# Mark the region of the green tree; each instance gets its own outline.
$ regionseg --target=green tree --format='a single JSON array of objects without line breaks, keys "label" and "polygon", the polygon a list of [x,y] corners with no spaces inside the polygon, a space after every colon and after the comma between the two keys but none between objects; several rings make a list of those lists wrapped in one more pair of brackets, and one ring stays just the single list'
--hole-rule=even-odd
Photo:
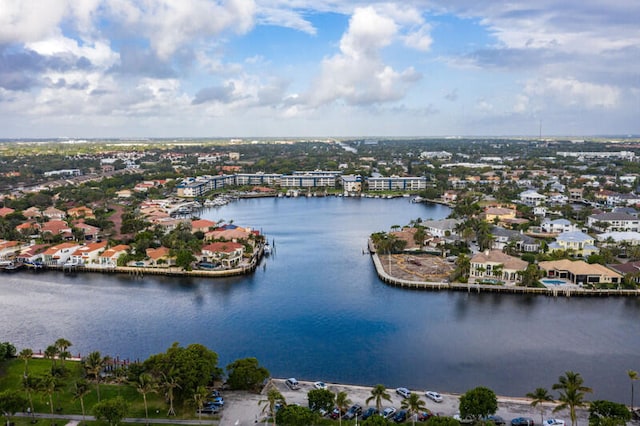
[{"label": "green tree", "polygon": [[205,400],[206,402],[208,396],[208,392],[205,386],[201,385],[196,388],[196,390],[192,395],[192,399],[198,413],[198,418],[201,423],[202,410],[204,406]]},{"label": "green tree", "polygon": [[572,426],[576,426],[576,408],[585,405],[584,397],[586,393],[592,392],[592,389],[583,385],[583,379],[580,374],[568,370],[564,375],[559,377],[558,383],[554,384],[552,388],[559,391],[559,396],[558,401],[561,403],[553,409],[554,413],[555,412],[565,409],[569,409]]},{"label": "green tree", "polygon": [[79,400],[80,401],[83,420],[85,423],[85,412],[84,397],[90,393],[90,388],[88,384],[85,380],[75,381],[72,397],[73,401]]},{"label": "green tree", "polygon": [[34,378],[27,375],[24,375],[22,379],[22,387],[26,394],[28,400],[31,413],[34,413],[33,398],[33,393],[39,389],[39,385],[38,380]]},{"label": "green tree", "polygon": [[415,424],[415,418],[417,413],[425,409],[426,405],[425,401],[420,398],[419,394],[415,393],[411,393],[408,398],[403,399],[401,403],[401,408],[407,410],[412,419],[412,423]]},{"label": "green tree", "polygon": [[263,409],[263,413],[268,412],[271,417],[273,421],[273,425],[276,426],[276,408],[279,404],[283,405],[286,404],[285,398],[283,396],[274,385],[269,387],[266,396],[268,397],[264,400],[259,401],[259,405],[264,405]]},{"label": "green tree", "polygon": [[351,401],[348,397],[347,393],[343,391],[336,393],[335,400],[335,404],[339,411],[339,423],[341,426],[342,413],[351,405]]},{"label": "green tree", "polygon": [[426,425],[429,426],[460,426],[460,422],[457,420],[451,417],[445,416],[432,416],[427,420]]},{"label": "green tree", "polygon": [[[378,415],[373,415],[368,418],[363,422],[362,423],[363,426],[387,426],[391,424],[391,422],[383,417]],[[459,426],[459,424],[455,425],[451,425],[454,426]]]},{"label": "green tree", "polygon": [[255,358],[251,357],[249,358],[239,359],[226,366],[228,378],[227,379],[227,383],[231,389],[238,390],[258,391],[263,386],[264,382],[270,375],[269,371],[264,367],[260,366],[258,360]]},{"label": "green tree", "polygon": [[28,361],[33,357],[33,353],[32,349],[26,348],[21,351],[20,352],[18,356],[20,359],[24,360],[25,365],[24,368],[24,376],[28,376]]},{"label": "green tree", "polygon": [[166,398],[169,404],[169,408],[166,416],[175,416],[174,401],[175,399],[174,390],[180,388],[180,385],[177,380],[174,374],[173,370],[167,374],[163,373],[162,376],[161,388],[163,389]]},{"label": "green tree", "polygon": [[625,426],[631,419],[631,413],[627,407],[623,404],[602,400],[598,400],[590,402],[589,417],[589,426]]},{"label": "green tree", "polygon": [[541,425],[544,420],[544,403],[549,402],[555,401],[546,388],[542,388],[538,387],[540,388],[536,388],[534,392],[527,393],[526,396],[532,400],[530,404],[533,407],[540,406],[541,421]]},{"label": "green tree", "polygon": [[639,379],[638,373],[636,371],[632,370],[628,370],[627,373],[631,383],[631,410],[635,409],[634,408],[634,382]]},{"label": "green tree", "polygon": [[54,345],[50,345],[45,349],[44,354],[44,358],[49,359],[52,361],[52,371],[54,371],[56,366],[56,358],[59,352],[58,348]]},{"label": "green tree", "polygon": [[93,413],[97,420],[103,420],[108,422],[110,426],[117,426],[126,416],[128,412],[128,404],[120,395],[115,398],[96,403],[93,407]]},{"label": "green tree", "polygon": [[477,387],[468,391],[460,397],[459,408],[461,418],[470,417],[479,420],[495,413],[498,409],[497,398],[493,391],[485,387]]},{"label": "green tree", "polygon": [[10,419],[17,411],[22,411],[27,403],[28,403],[26,399],[20,395],[10,390],[6,390],[0,394],[0,411],[6,418],[6,422],[7,426],[11,425],[10,424]]},{"label": "green tree", "polygon": [[143,400],[145,411],[145,415],[146,423],[148,426],[149,420],[148,415],[148,411],[147,394],[152,393],[156,393],[158,389],[158,385],[152,376],[148,373],[141,373],[135,383],[135,387],[138,393],[139,393],[143,396]]},{"label": "green tree", "polygon": [[70,358],[71,354],[68,352],[68,348],[72,346],[72,343],[68,340],[64,338],[58,338],[54,344],[57,350],[58,355],[61,360],[62,365],[64,366],[64,363],[65,359]]},{"label": "green tree", "polygon": [[278,424],[285,426],[311,425],[314,424],[317,414],[311,411],[309,408],[296,405],[289,405],[280,409],[276,414]]},{"label": "green tree", "polygon": [[327,389],[313,389],[308,392],[307,396],[309,408],[314,411],[317,411],[322,409],[328,412],[333,408],[333,404],[335,397],[334,393]]},{"label": "green tree", "polygon": [[371,396],[367,398],[365,402],[368,404],[372,401],[375,401],[375,404],[378,411],[381,412],[382,404],[383,399],[391,402],[391,398],[390,394],[386,391],[386,387],[381,384],[377,384],[371,391]]},{"label": "green tree", "polygon": [[38,390],[47,396],[50,408],[51,414],[54,414],[54,409],[53,396],[55,392],[59,389],[59,383],[57,378],[50,373],[49,373],[39,379],[38,386]]},{"label": "green tree", "polygon": [[111,359],[107,356],[103,357],[102,356],[99,351],[95,351],[88,354],[84,361],[84,366],[87,377],[92,377],[96,384],[97,398],[99,403],[101,401],[100,394],[100,388],[101,374],[107,363]]}]

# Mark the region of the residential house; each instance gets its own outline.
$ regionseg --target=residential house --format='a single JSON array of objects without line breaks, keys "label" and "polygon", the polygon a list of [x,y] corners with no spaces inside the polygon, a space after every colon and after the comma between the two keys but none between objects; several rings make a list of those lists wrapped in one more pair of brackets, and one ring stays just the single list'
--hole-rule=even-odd
[{"label": "residential house", "polygon": [[72,228],[65,221],[59,220],[50,220],[43,224],[40,231],[41,235],[45,238],[47,234],[54,236],[59,234],[63,236],[63,238],[68,240],[73,238]]},{"label": "residential house", "polygon": [[46,250],[42,253],[43,263],[50,265],[62,265],[67,262],[75,251],[79,246],[78,244],[71,242],[66,242],[51,247]]},{"label": "residential house", "polygon": [[106,250],[107,245],[107,241],[102,242],[89,244],[80,246],[73,252],[69,260],[72,263],[80,265],[85,265],[98,262],[98,258],[99,254]]},{"label": "residential house", "polygon": [[592,254],[600,252],[599,250],[595,245],[595,239],[589,235],[580,231],[572,231],[570,232],[564,232],[559,234],[554,242],[550,243],[548,247],[552,251],[556,251],[560,250],[567,251],[577,256],[587,257]]},{"label": "residential house", "polygon": [[0,259],[8,259],[16,257],[25,247],[28,247],[28,244],[17,241],[8,241],[0,239]]},{"label": "residential house", "polygon": [[538,206],[544,203],[547,197],[533,190],[528,190],[523,192],[519,194],[520,201],[524,204],[531,206]]},{"label": "residential house", "polygon": [[463,221],[459,219],[443,219],[441,220],[431,220],[423,221],[421,224],[430,234],[436,237],[445,237],[457,234],[456,227]]},{"label": "residential house", "polygon": [[593,195],[597,202],[603,203],[609,206],[617,205],[621,203],[621,199],[620,198],[621,194],[617,192],[605,189],[601,189]]},{"label": "residential house", "polygon": [[607,243],[612,242],[616,245],[623,243],[631,245],[640,245],[640,232],[622,231],[614,231],[612,232],[607,232],[596,235],[596,237],[600,242]]},{"label": "residential house", "polygon": [[36,236],[41,232],[41,226],[38,222],[28,221],[16,226],[16,230],[21,234],[25,236]]},{"label": "residential house", "polygon": [[565,259],[554,261],[545,261],[538,264],[539,268],[544,272],[547,277],[554,278],[566,279],[577,285],[607,283],[621,283],[623,276],[619,273],[604,266],[599,264],[590,264],[581,260],[574,261]]},{"label": "residential house", "polygon": [[499,222],[503,222],[503,221],[516,218],[516,210],[508,208],[500,207],[488,207],[484,213],[485,220],[488,222],[495,222],[496,220]]},{"label": "residential house", "polygon": [[197,232],[199,231],[205,233],[211,230],[216,227],[216,222],[204,219],[200,219],[196,220],[192,220],[191,222],[191,226],[192,232]]},{"label": "residential house", "polygon": [[37,245],[32,245],[22,250],[20,254],[17,256],[17,260],[24,263],[28,264],[32,264],[41,263],[43,260],[43,255],[44,251],[48,248],[48,244],[35,244]]},{"label": "residential house", "polygon": [[84,240],[89,241],[93,241],[98,239],[101,230],[97,227],[87,224],[83,222],[77,222],[73,224],[73,227],[81,231],[84,236]]},{"label": "residential house", "polygon": [[619,264],[610,264],[606,265],[608,268],[613,270],[624,276],[630,276],[633,281],[637,284],[640,284],[640,261],[636,261],[634,262],[630,262]]},{"label": "residential house", "polygon": [[487,250],[473,256],[470,261],[470,277],[477,278],[493,278],[505,281],[510,281],[514,282],[520,280],[520,274],[528,267],[528,262],[524,261],[518,258],[508,255],[499,250]]},{"label": "residential house", "polygon": [[34,206],[28,208],[22,212],[22,215],[28,219],[33,219],[42,217],[42,213],[39,208],[38,208]]},{"label": "residential house", "polygon": [[551,220],[552,219],[545,218],[542,222],[540,226],[542,232],[546,233],[557,234],[565,232],[570,232],[577,231],[580,229],[574,224],[568,220],[563,218]]},{"label": "residential house", "polygon": [[492,248],[497,250],[504,251],[507,249],[512,249],[518,252],[535,253],[540,252],[540,244],[538,240],[522,233],[523,232],[511,230],[496,226],[491,229],[491,233],[494,238]]},{"label": "residential house", "polygon": [[144,266],[151,267],[167,267],[171,266],[175,264],[175,258],[170,257],[170,249],[166,247],[160,247],[158,248],[150,248],[146,249],[146,254],[148,259],[144,261]]},{"label": "residential house", "polygon": [[118,198],[127,199],[132,197],[133,196],[133,192],[131,190],[127,189],[123,189],[123,190],[116,191],[116,193],[115,193]]},{"label": "residential house", "polygon": [[216,263],[221,263],[223,267],[228,268],[238,267],[244,253],[244,245],[242,244],[229,241],[217,242],[206,245],[202,249],[201,259],[203,262]]},{"label": "residential house", "polygon": [[1,207],[0,210],[0,217],[4,217],[15,212],[15,210],[7,207]]},{"label": "residential house", "polygon": [[61,220],[65,218],[66,218],[66,213],[63,211],[51,206],[52,207],[49,207],[43,211],[43,215],[53,220]]},{"label": "residential house", "polygon": [[117,245],[108,249],[101,253],[98,257],[98,263],[103,266],[110,267],[116,267],[117,265],[118,258],[123,255],[127,254],[130,247],[129,245]]},{"label": "residential house", "polygon": [[583,197],[584,189],[582,188],[569,188],[569,200],[572,202],[581,202],[583,201]]},{"label": "residential house", "polygon": [[619,213],[610,212],[606,213],[602,213],[592,215],[587,218],[587,225],[595,229],[602,231],[631,231],[636,232],[640,231],[640,219],[631,215],[624,213]]},{"label": "residential house", "polygon": [[73,218],[95,218],[93,211],[93,210],[88,207],[84,206],[81,206],[77,207],[71,208],[67,210],[67,216]]},{"label": "residential house", "polygon": [[455,203],[458,199],[459,195],[457,191],[447,190],[446,190],[443,195],[443,201],[446,203]]}]

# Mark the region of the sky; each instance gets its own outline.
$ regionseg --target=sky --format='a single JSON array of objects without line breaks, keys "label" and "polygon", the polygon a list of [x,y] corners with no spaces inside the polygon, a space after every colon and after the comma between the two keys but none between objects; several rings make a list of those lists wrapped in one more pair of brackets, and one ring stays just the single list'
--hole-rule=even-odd
[{"label": "sky", "polygon": [[403,1],[281,0],[0,0],[0,138],[326,137],[389,136],[583,136],[640,134],[640,0],[407,0]]}]

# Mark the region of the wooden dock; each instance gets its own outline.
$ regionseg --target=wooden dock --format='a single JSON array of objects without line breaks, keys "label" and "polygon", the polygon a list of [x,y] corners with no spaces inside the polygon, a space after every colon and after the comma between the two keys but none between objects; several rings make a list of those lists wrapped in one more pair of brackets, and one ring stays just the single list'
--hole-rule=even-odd
[{"label": "wooden dock", "polygon": [[618,289],[590,289],[570,287],[555,286],[554,288],[546,288],[515,286],[491,285],[481,284],[415,281],[402,279],[391,276],[385,270],[377,254],[371,250],[371,244],[370,247],[371,256],[379,278],[388,285],[410,289],[436,291],[447,290],[479,293],[484,292],[499,293],[540,295],[557,297],[561,296],[565,297],[580,296],[602,297],[611,296],[640,297],[640,290]]}]

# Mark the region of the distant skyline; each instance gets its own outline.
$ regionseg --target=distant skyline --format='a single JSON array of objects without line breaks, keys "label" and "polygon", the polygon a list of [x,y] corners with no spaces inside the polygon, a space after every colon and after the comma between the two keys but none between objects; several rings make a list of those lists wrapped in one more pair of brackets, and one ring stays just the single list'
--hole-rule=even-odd
[{"label": "distant skyline", "polygon": [[486,135],[575,136],[640,134],[640,3],[636,0],[510,0],[413,0],[398,2],[317,0],[0,0],[0,138],[113,138],[347,136],[453,136]]}]

